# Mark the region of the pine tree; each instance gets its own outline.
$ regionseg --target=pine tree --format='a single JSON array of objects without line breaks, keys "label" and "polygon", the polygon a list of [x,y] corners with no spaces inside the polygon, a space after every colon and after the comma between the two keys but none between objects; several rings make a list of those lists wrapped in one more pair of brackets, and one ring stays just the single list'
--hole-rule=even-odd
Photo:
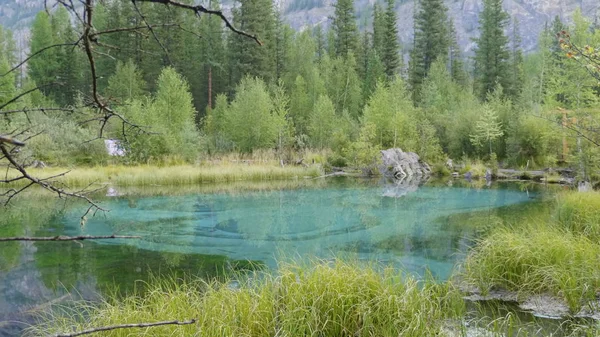
[{"label": "pine tree", "polygon": [[485,100],[489,93],[493,92],[498,84],[505,88],[510,88],[510,81],[508,39],[504,33],[504,31],[508,23],[509,17],[507,13],[502,9],[502,0],[483,0],[484,7],[479,19],[480,29],[480,34],[479,38],[475,39],[477,46],[475,50],[475,79],[477,89],[480,99]]},{"label": "pine tree", "polygon": [[320,24],[315,26],[313,32],[314,38],[316,42],[316,47],[317,61],[320,62],[326,52],[326,45],[325,36],[322,28]]},{"label": "pine tree", "polygon": [[451,40],[449,52],[449,58],[448,62],[449,72],[453,80],[457,83],[463,86],[467,84],[467,76],[463,60],[462,55],[458,41],[458,37],[452,20],[449,20],[449,32]]},{"label": "pine tree", "polygon": [[401,61],[399,53],[400,47],[398,39],[397,20],[395,9],[395,0],[387,0],[387,6],[384,19],[384,32],[383,36],[385,43],[383,44],[382,57],[382,62],[385,68],[385,73],[389,80],[393,79],[393,77],[397,75],[401,65]]},{"label": "pine tree", "polygon": [[413,92],[413,101],[417,104],[420,100],[420,93],[422,84],[432,64],[438,58],[447,56],[450,43],[450,38],[448,30],[448,20],[447,9],[442,0],[419,0],[418,10],[415,13],[414,23],[415,25],[413,49],[411,53],[411,61],[409,76],[410,82]]},{"label": "pine tree", "polygon": [[335,55],[338,56],[347,57],[349,53],[355,53],[358,43],[358,31],[355,20],[354,7],[354,0],[338,0],[336,4],[334,5],[335,9],[332,26],[335,38],[334,42],[335,44]]},{"label": "pine tree", "polygon": [[[42,58],[38,55],[29,60],[28,65],[28,76],[39,86],[44,86],[40,90],[43,94],[47,95],[52,92],[51,87],[47,85],[56,81],[55,77],[59,62],[56,48],[45,51]],[[44,11],[40,11],[37,15],[33,23],[31,30],[31,37],[30,48],[32,54],[44,48],[57,43],[50,20],[50,16]]]},{"label": "pine tree", "polygon": [[512,34],[510,62],[510,85],[506,89],[506,96],[514,102],[520,101],[523,89],[523,86],[525,79],[523,64],[523,53],[521,47],[521,38],[519,30],[519,21],[514,17],[512,28]]},{"label": "pine tree", "polygon": [[[228,74],[226,48],[224,41],[225,37],[223,30],[222,20],[213,16],[208,16],[199,21],[194,17],[191,25],[198,25],[198,32],[202,38],[198,39],[194,34],[186,34],[187,42],[184,44],[187,49],[187,57],[184,66],[186,65],[190,68],[184,72],[189,78],[196,108],[199,112],[200,117],[205,116],[206,109],[213,107],[216,101],[216,96],[220,93],[227,92],[228,88],[227,78]],[[211,1],[211,9],[220,10],[220,5],[218,1]]]},{"label": "pine tree", "polygon": [[268,82],[276,76],[275,58],[276,38],[275,34],[276,18],[272,0],[245,0],[240,2],[240,6],[233,11],[234,22],[239,29],[257,35],[263,44],[262,46],[258,45],[255,41],[234,33],[229,32],[229,48],[231,67],[231,81],[230,85],[234,86],[243,76],[259,77]]},{"label": "pine tree", "polygon": [[371,34],[366,30],[362,32],[361,37],[361,42],[358,47],[356,55],[357,65],[357,73],[359,78],[363,79],[367,76],[368,66],[368,54],[372,47],[371,38]]},{"label": "pine tree", "polygon": [[[82,75],[84,72],[82,55],[79,49],[69,46],[64,46],[56,49],[57,61],[57,69],[54,75],[62,86],[53,88],[51,95],[56,101],[60,105],[64,106],[74,104],[76,97],[85,85],[82,81]],[[54,35],[57,43],[71,43],[77,40],[77,36],[70,22],[69,15],[65,8],[61,6],[54,14],[51,19]]]},{"label": "pine tree", "polygon": [[384,35],[385,29],[385,14],[381,9],[378,3],[376,2],[373,7],[373,32],[372,45],[374,50],[379,56],[383,55],[383,51],[385,43],[385,39]]}]

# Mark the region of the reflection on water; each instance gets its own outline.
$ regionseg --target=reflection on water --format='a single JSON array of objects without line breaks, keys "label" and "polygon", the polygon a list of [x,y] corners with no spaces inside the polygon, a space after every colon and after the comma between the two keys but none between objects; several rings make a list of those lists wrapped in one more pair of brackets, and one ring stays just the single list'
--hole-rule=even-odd
[{"label": "reflection on water", "polygon": [[98,242],[107,245],[130,245],[144,250],[188,254],[217,255],[236,260],[262,261],[273,268],[280,257],[309,256],[328,257],[341,254],[351,254],[360,258],[373,259],[399,264],[411,271],[421,273],[427,266],[437,277],[446,278],[456,259],[455,254],[463,250],[465,235],[460,228],[448,229],[436,220],[456,213],[500,207],[529,200],[527,194],[516,190],[424,187],[400,197],[390,196],[389,187],[374,185],[334,185],[326,188],[266,191],[262,192],[194,194],[176,196],[124,197],[111,200],[107,205],[112,212],[90,220],[82,229],[77,220],[79,211],[73,211],[56,220],[63,225],[63,233],[70,235],[104,235],[113,233],[142,236],[141,240],[120,241],[116,240]]},{"label": "reflection on water", "polygon": [[0,235],[100,235],[113,234],[142,236],[141,240],[109,240],[81,243],[26,243],[0,244],[0,334],[17,331],[22,326],[4,321],[24,318],[23,312],[59,297],[74,288],[86,299],[116,283],[123,292],[132,292],[137,281],[147,279],[150,274],[159,275],[163,272],[214,277],[227,271],[264,266],[274,267],[277,260],[288,258],[346,256],[392,263],[420,275],[428,268],[436,278],[445,279],[470,245],[478,227],[469,225],[469,216],[462,217],[464,223],[458,224],[450,218],[476,211],[480,221],[490,223],[498,219],[497,208],[531,201],[532,194],[513,188],[486,188],[425,186],[407,191],[401,187],[382,184],[377,182],[336,179],[311,183],[295,182],[291,189],[261,184],[255,192],[251,187],[217,190],[161,191],[161,194],[113,190],[102,205],[112,211],[89,219],[85,227],[80,227],[81,207],[75,207],[56,212],[56,205],[46,199],[32,200],[34,205],[50,203],[38,213],[30,209],[5,217],[0,224]]}]

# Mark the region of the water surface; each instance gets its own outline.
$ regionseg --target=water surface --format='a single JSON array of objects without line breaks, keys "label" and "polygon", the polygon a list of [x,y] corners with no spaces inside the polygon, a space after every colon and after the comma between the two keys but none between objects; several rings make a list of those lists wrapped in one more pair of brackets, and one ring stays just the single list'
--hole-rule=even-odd
[{"label": "water surface", "polygon": [[116,284],[124,293],[133,290],[137,280],[147,279],[149,274],[173,273],[213,277],[227,271],[254,268],[262,266],[276,267],[277,260],[319,258],[341,256],[390,263],[419,275],[428,270],[439,279],[448,278],[455,264],[462,259],[481,226],[488,226],[494,223],[507,207],[534,203],[534,193],[509,184],[478,188],[468,184],[458,187],[429,185],[407,188],[377,181],[335,179],[321,182],[297,182],[290,188],[272,183],[262,184],[257,192],[251,188],[195,188],[153,191],[134,191],[110,189],[100,201],[110,211],[90,218],[81,227],[80,218],[85,208],[75,206],[56,209],[53,199],[44,200],[52,205],[40,212],[31,207],[22,215],[2,224],[1,235],[140,235],[142,239],[128,240],[103,240],[79,243],[73,242],[20,243],[0,244],[0,335],[17,332],[22,326],[10,320],[22,320],[28,310],[44,310],[44,303],[58,299],[74,289],[84,298],[91,298]]}]

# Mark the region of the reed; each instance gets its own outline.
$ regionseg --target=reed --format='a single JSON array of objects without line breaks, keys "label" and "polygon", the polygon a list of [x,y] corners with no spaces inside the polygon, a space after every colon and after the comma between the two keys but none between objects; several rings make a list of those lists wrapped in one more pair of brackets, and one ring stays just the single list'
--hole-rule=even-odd
[{"label": "reed", "polygon": [[407,275],[378,266],[365,266],[338,261],[318,261],[308,266],[293,264],[282,265],[275,274],[260,271],[243,281],[214,282],[170,280],[164,281],[156,280],[149,285],[150,289],[145,295],[129,296],[119,300],[113,297],[99,305],[80,303],[46,315],[41,324],[32,328],[26,334],[30,336],[45,335],[107,325],[138,322],[196,318],[197,324],[185,326],[168,326],[150,329],[129,329],[110,332],[106,336],[346,336],[430,336],[439,335],[446,320],[460,317],[464,312],[464,304],[459,293],[448,283],[439,283],[417,280]]},{"label": "reed", "polygon": [[464,264],[465,278],[484,292],[497,288],[516,291],[522,294],[550,293],[564,299],[574,314],[584,305],[595,299],[597,291],[600,287],[600,245],[584,236],[575,234],[556,225],[542,225],[529,225],[518,228],[503,227],[496,230],[480,242],[467,258]]},{"label": "reed", "polygon": [[586,192],[584,193],[563,193],[557,197],[557,206],[554,215],[556,222],[566,229],[574,233],[578,233],[584,235],[592,240],[598,241],[600,238],[600,192]]},{"label": "reed", "polygon": [[[319,166],[304,167],[300,166],[287,166],[283,167],[267,164],[251,164],[240,162],[238,163],[225,163],[210,165],[151,166],[152,165],[122,166],[78,167],[73,169],[61,168],[30,169],[29,173],[40,178],[50,177],[68,171],[66,175],[53,179],[57,183],[72,188],[92,185],[97,186],[102,184],[122,187],[135,186],[172,186],[193,185],[209,183],[244,181],[254,181],[296,179],[302,179],[306,177],[316,177],[321,175],[321,170]],[[17,174],[15,172],[10,172],[9,176]],[[15,184],[23,183],[19,181]]]}]

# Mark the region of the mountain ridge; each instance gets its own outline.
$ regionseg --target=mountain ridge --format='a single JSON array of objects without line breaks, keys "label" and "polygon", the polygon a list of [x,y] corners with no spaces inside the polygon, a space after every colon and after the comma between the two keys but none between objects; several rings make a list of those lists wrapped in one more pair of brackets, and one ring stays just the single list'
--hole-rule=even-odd
[{"label": "mountain ridge", "polygon": [[[581,9],[582,13],[593,22],[600,27],[600,1],[596,0],[504,0],[504,8],[512,17],[517,18],[520,24],[520,34],[522,38],[522,46],[525,51],[529,52],[535,49],[539,35],[546,23],[552,21],[556,15],[568,23],[577,8]],[[327,25],[334,10],[334,0],[274,0],[275,5],[281,10],[284,20],[297,30],[301,30],[319,24]],[[446,5],[450,16],[454,22],[460,46],[463,52],[468,54],[473,50],[474,44],[473,40],[478,34],[478,20],[482,7],[483,0],[445,0]],[[18,40],[27,40],[29,27],[37,12],[44,9],[44,0],[0,0],[0,24],[14,31]],[[415,0],[399,0],[396,6],[396,11],[398,15],[398,25],[399,37],[406,52],[411,43],[413,34],[413,16],[415,8]],[[355,5],[359,25],[364,26],[365,21],[369,22],[373,4],[378,0],[356,0]],[[229,14],[233,1],[229,0],[223,3],[224,10]]]}]

